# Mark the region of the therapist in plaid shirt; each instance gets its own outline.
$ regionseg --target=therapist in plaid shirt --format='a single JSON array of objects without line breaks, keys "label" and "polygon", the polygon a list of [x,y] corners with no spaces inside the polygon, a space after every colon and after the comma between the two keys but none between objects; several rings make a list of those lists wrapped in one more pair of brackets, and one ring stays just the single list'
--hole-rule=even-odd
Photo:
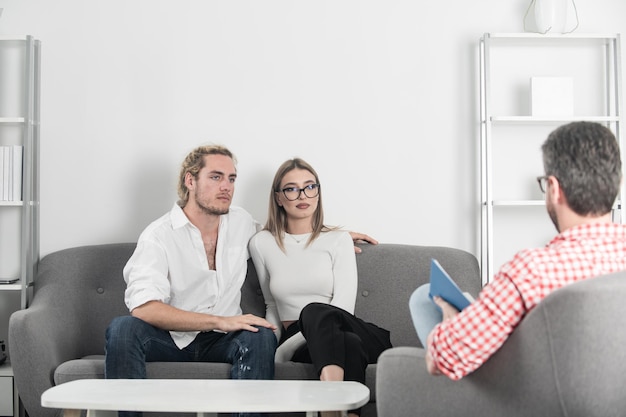
[{"label": "therapist in plaid shirt", "polygon": [[428,372],[434,375],[443,374],[454,380],[458,380],[477,369],[499,349],[529,311],[551,292],[570,283],[626,269],[626,226],[612,223],[611,210],[617,196],[622,178],[620,152],[617,141],[609,129],[597,123],[575,122],[560,127],[550,134],[542,146],[545,175],[538,178],[539,186],[545,194],[547,211],[559,234],[542,248],[524,250],[516,254],[512,260],[503,265],[490,284],[484,287],[475,302],[460,312],[440,298],[434,300],[444,314],[438,313],[441,322],[425,328],[422,321],[433,313],[424,311],[426,305],[439,312],[433,303],[425,303],[423,299],[428,289],[420,286],[412,296],[410,303],[412,317],[417,331],[427,350],[426,361]]}]

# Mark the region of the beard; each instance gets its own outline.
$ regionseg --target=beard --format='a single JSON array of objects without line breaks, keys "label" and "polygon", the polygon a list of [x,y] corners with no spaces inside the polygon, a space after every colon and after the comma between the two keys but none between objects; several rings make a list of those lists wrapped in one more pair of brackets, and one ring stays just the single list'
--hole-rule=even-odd
[{"label": "beard", "polygon": [[211,205],[206,205],[196,196],[195,200],[197,205],[205,214],[212,215],[223,215],[228,213],[229,211],[229,206],[222,208]]},{"label": "beard", "polygon": [[557,216],[553,206],[548,202],[546,206],[548,214],[550,218],[558,233],[561,233],[560,229]]}]

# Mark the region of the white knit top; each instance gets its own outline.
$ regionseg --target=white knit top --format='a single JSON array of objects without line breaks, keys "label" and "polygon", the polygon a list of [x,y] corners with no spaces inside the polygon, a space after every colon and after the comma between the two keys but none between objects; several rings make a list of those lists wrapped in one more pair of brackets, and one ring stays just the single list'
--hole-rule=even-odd
[{"label": "white knit top", "polygon": [[312,302],[327,303],[341,308],[353,314],[355,306],[357,289],[357,268],[353,241],[348,232],[335,230],[321,233],[308,247],[307,242],[310,234],[298,235],[286,234],[284,239],[285,253],[280,249],[272,235],[267,231],[261,231],[252,238],[249,245],[250,253],[256,269],[267,307],[266,319],[281,328],[281,321],[297,320],[303,307]]}]

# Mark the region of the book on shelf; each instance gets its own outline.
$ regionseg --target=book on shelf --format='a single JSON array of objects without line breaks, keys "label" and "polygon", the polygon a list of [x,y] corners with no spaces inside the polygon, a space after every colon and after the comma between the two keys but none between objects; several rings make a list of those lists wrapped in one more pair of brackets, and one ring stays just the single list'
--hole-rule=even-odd
[{"label": "book on shelf", "polygon": [[10,201],[9,195],[10,193],[10,183],[11,161],[11,148],[3,145],[3,167],[2,174],[3,190],[2,201]]},{"label": "book on shelf", "polygon": [[0,201],[5,201],[4,194],[5,187],[4,182],[4,146],[0,146]]},{"label": "book on shelf", "polygon": [[23,147],[18,145],[14,145],[13,148],[12,175],[12,201],[21,201],[22,199],[23,158]]},{"label": "book on shelf", "polygon": [[22,201],[23,159],[23,147],[18,145],[11,146],[0,146],[0,201]]}]

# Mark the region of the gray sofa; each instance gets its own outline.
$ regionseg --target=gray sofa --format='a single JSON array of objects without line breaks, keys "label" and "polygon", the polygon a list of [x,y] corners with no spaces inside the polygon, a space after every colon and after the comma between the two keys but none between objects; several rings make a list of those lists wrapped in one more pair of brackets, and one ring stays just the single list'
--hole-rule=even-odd
[{"label": "gray sofa", "polygon": [[626,295],[626,271],[576,283],[562,288],[551,294],[527,315],[504,345],[479,369],[459,381],[429,375],[425,369],[423,349],[412,347],[396,347],[383,352],[377,365],[377,399],[378,417],[503,417],[607,417],[626,416],[626,331],[622,322]]},{"label": "gray sofa", "polygon": [[[78,379],[103,377],[104,332],[109,323],[115,316],[129,314],[123,302],[124,283],[122,269],[134,250],[135,243],[88,246],[66,249],[45,256],[40,262],[31,307],[12,314],[9,326],[9,348],[18,391],[29,417],[53,417],[60,411],[40,407],[40,395],[51,386]],[[474,256],[464,251],[451,248],[387,244],[362,245],[363,253],[358,255],[359,288],[356,310],[357,316],[376,323],[390,330],[393,346],[420,346],[411,322],[408,310],[408,299],[414,288],[428,280],[431,258],[436,258],[458,282],[462,289],[476,295],[481,286],[478,263]],[[149,378],[229,378],[229,365],[217,363],[174,363],[157,362],[148,364]],[[249,271],[242,293],[242,310],[259,315],[264,315],[264,303],[252,263],[249,263]],[[276,365],[276,379],[318,379],[311,365],[289,362]],[[371,391],[370,403],[363,408],[363,417],[376,416],[376,365],[368,366],[366,383]]]}]

